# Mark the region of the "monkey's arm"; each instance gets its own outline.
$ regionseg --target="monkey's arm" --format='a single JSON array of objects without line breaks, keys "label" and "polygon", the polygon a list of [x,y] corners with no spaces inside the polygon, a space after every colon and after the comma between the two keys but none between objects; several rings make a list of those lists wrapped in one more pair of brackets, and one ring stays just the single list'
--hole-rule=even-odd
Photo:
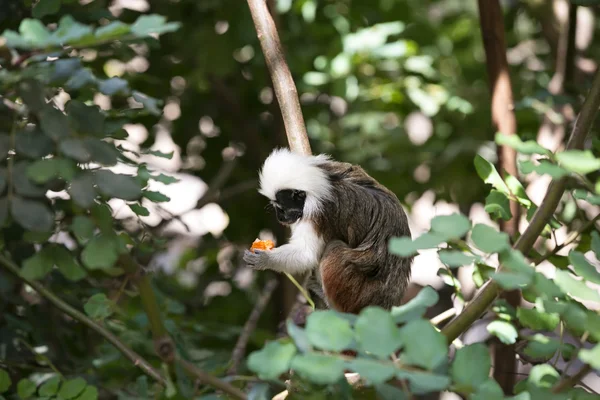
[{"label": "monkey's arm", "polygon": [[323,241],[316,233],[311,223],[303,222],[294,227],[289,243],[286,244],[269,251],[255,251],[255,254],[247,249],[244,255],[244,261],[251,267],[258,270],[269,269],[280,272],[297,273],[303,273],[317,267],[321,255],[324,247]]}]

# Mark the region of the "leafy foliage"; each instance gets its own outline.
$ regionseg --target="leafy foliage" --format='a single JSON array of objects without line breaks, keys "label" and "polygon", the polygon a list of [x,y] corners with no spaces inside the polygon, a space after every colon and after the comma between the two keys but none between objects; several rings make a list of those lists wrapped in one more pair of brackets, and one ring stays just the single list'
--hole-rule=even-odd
[{"label": "leafy foliage", "polygon": [[[271,229],[280,241],[286,236],[274,225],[252,185],[266,152],[283,143],[284,132],[256,32],[244,1],[151,1],[151,11],[139,11],[102,1],[39,0],[25,4],[11,1],[9,18],[0,10],[0,349],[0,399],[216,398],[214,386],[196,384],[194,377],[162,353],[169,345],[162,341],[168,335],[178,356],[207,373],[221,376],[230,365],[232,352],[255,303],[266,274],[251,274],[240,262],[239,252],[264,229]],[[340,1],[272,1],[289,65],[297,85],[313,152],[326,152],[343,161],[356,162],[394,192],[409,212],[418,213],[433,196],[432,210],[444,202],[454,209],[435,216],[425,215],[430,228],[388,241],[390,251],[399,256],[438,254],[440,285],[449,286],[451,294],[425,285],[409,302],[388,311],[372,306],[353,316],[329,310],[310,313],[305,327],[286,319],[287,337],[275,339],[275,327],[288,312],[289,294],[283,289],[261,314],[257,329],[251,332],[239,374],[223,380],[257,399],[267,399],[291,380],[290,398],[400,398],[449,390],[470,399],[588,399],[594,395],[581,388],[550,392],[573,371],[563,367],[577,361],[600,370],[599,264],[600,142],[594,136],[583,150],[569,150],[535,136],[549,122],[570,128],[561,110],[569,105],[577,113],[590,85],[585,70],[563,94],[550,93],[556,45],[547,35],[549,9],[531,2],[508,2],[505,17],[519,135],[490,134],[487,80],[478,32],[478,13],[472,3],[446,0],[440,2]],[[497,299],[483,322],[491,341],[516,345],[522,363],[533,364],[514,388],[515,397],[508,397],[490,375],[492,364],[486,343],[451,342],[429,318],[451,307],[459,313],[472,296],[465,275],[478,287],[494,282],[500,290],[519,290],[524,301],[515,307]],[[534,184],[548,178],[565,180],[567,190],[531,251],[520,252],[498,225],[513,218],[510,202],[519,204],[525,225],[532,222],[540,204]],[[167,378],[161,385],[97,331],[103,328]],[[504,145],[518,152],[518,171],[513,175],[497,168],[493,152]],[[227,214],[227,234],[215,233],[209,208],[220,202]],[[211,185],[206,208],[195,211],[194,184],[200,178]],[[590,32],[588,49],[578,49],[588,61],[598,59],[598,38]],[[65,314],[51,299],[58,299],[87,319],[86,323]],[[170,215],[177,204],[193,208],[186,217]],[[359,373],[362,386],[347,384],[346,372]],[[201,219],[201,234],[182,229]],[[223,179],[224,168],[234,157],[236,167]],[[578,0],[570,3],[586,8],[599,2]],[[166,192],[165,185],[184,187],[183,191]],[[517,52],[527,42],[529,55]],[[39,294],[40,287],[55,297]]]}]

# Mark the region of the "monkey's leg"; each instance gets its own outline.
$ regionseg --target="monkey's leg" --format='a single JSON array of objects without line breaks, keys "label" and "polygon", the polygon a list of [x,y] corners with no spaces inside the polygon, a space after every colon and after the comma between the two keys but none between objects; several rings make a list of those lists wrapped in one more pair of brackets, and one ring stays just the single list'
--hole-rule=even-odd
[{"label": "monkey's leg", "polygon": [[327,309],[331,308],[324,293],[323,287],[321,283],[315,275],[319,271],[312,271],[307,278],[305,282],[305,287],[314,303],[316,309]]},{"label": "monkey's leg", "polygon": [[[382,282],[369,276],[368,271],[365,267],[364,252],[358,253],[342,241],[333,241],[328,244],[325,250],[319,266],[322,279],[324,292],[330,306],[337,311],[357,314],[364,308],[371,305],[385,305],[386,294]],[[356,264],[360,257],[360,267]]]}]

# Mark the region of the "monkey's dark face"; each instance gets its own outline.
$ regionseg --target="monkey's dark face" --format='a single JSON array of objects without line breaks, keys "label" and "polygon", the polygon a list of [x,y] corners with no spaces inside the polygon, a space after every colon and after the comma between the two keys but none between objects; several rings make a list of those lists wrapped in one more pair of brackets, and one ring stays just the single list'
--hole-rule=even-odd
[{"label": "monkey's dark face", "polygon": [[306,198],[306,194],[304,191],[296,190],[287,189],[278,191],[275,195],[276,199],[273,203],[278,221],[282,224],[287,225],[292,224],[302,218],[304,205]]}]

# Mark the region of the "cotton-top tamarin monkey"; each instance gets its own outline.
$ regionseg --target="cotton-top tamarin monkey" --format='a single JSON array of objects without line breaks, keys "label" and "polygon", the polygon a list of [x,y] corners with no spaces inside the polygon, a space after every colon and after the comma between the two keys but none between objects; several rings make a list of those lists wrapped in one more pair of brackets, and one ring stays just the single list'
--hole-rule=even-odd
[{"label": "cotton-top tamarin monkey", "polygon": [[287,149],[276,149],[267,157],[259,174],[260,186],[259,192],[270,200],[279,222],[291,228],[291,236],[288,243],[268,251],[245,251],[244,260],[252,268],[259,270],[269,269],[281,272],[296,273],[312,272],[313,276],[309,280],[308,289],[321,297],[327,306],[341,312],[358,314],[366,306],[378,306],[389,309],[400,304],[411,274],[412,257],[403,258],[390,253],[388,249],[389,238],[411,235],[406,214],[395,195],[369,175],[359,166],[335,161],[325,155],[307,156],[292,152]]}]

